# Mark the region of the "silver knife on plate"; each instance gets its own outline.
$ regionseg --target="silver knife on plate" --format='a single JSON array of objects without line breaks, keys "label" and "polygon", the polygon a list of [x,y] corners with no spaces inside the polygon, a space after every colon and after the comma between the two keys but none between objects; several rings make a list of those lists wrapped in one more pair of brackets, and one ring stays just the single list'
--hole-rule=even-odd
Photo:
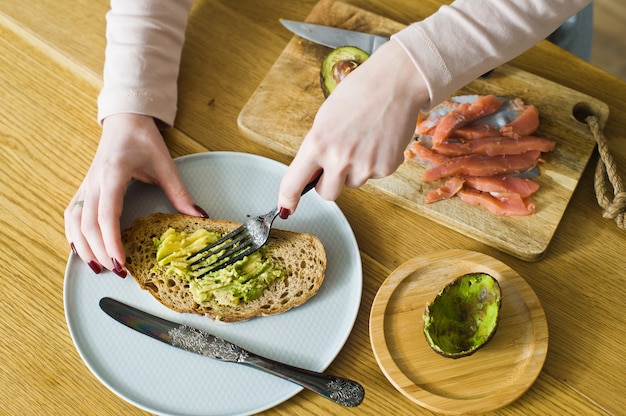
[{"label": "silver knife on plate", "polygon": [[310,390],[332,401],[347,407],[357,406],[364,400],[364,388],[357,382],[343,378],[296,367],[275,361],[255,354],[227,341],[202,330],[163,319],[108,297],[103,297],[98,304],[102,310],[117,321],[139,332],[170,345],[184,350],[226,362],[242,364],[265,372],[292,382]]},{"label": "silver knife on plate", "polygon": [[389,41],[389,37],[348,30],[327,26],[283,19],[279,19],[281,24],[293,33],[307,40],[332,48],[336,48],[344,46],[354,46],[366,52],[371,55],[375,50],[383,44]]}]

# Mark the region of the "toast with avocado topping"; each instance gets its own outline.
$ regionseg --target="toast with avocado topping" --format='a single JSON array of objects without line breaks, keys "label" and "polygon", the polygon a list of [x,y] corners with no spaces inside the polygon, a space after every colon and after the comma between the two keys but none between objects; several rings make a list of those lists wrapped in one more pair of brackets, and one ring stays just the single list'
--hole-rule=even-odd
[{"label": "toast with avocado topping", "polygon": [[312,235],[273,228],[265,246],[245,259],[223,269],[197,278],[196,265],[191,266],[190,255],[241,225],[240,223],[194,217],[178,214],[155,213],[144,217],[137,218],[128,229],[123,230],[122,235],[126,256],[126,268],[144,290],[148,291],[165,306],[176,311],[204,315],[223,322],[243,321],[258,316],[264,316],[282,313],[305,302],[317,293],[324,279],[327,259],[321,240]]}]

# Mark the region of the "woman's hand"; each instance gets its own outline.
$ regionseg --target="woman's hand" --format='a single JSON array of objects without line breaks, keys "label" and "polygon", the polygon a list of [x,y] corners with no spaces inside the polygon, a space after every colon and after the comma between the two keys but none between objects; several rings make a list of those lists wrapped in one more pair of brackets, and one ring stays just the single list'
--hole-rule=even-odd
[{"label": "woman's hand", "polygon": [[278,204],[283,218],[294,212],[298,204],[301,191],[316,176],[322,173],[315,190],[325,200],[336,200],[344,186],[356,188],[362,185],[370,178],[380,178],[392,174],[403,161],[403,153],[414,133],[419,110],[428,104],[429,96],[422,78],[400,45],[392,40],[381,47],[372,56],[341,82],[319,109],[313,124],[281,182]]},{"label": "woman's hand", "polygon": [[206,216],[205,212],[196,205],[180,179],[177,169],[154,121],[151,117],[134,114],[115,114],[104,120],[101,140],[91,165],[83,181],[65,211],[65,225],[66,237],[72,248],[92,269],[96,273],[100,273],[104,267],[113,271],[123,278],[126,274],[124,267],[125,255],[121,240],[120,220],[125,192],[132,179],[160,186],[174,206],[181,213],[198,216]]}]

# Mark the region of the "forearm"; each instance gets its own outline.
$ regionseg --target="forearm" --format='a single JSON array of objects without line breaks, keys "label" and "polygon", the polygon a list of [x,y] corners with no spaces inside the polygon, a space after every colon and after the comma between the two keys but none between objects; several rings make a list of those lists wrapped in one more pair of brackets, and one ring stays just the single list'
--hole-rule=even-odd
[{"label": "forearm", "polygon": [[434,14],[425,20],[413,24],[393,36],[394,40],[399,42],[411,58],[427,85],[430,97],[430,106],[436,105],[460,88],[489,70],[514,58],[553,32],[568,18],[589,4],[591,0],[553,0],[549,1],[529,0],[524,1],[457,0],[449,6],[443,6]]},{"label": "forearm", "polygon": [[109,115],[119,113],[132,113],[148,115],[168,125],[173,125],[177,106],[177,83],[187,21],[192,0],[157,1],[153,0],[111,0],[111,9],[107,14],[107,43],[104,70],[104,84],[98,99],[98,119],[100,123]]}]

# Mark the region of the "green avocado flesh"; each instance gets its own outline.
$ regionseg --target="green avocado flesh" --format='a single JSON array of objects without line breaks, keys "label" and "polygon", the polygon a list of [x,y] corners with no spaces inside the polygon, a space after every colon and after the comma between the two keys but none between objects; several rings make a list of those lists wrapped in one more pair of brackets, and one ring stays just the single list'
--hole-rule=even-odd
[{"label": "green avocado flesh", "polygon": [[499,319],[499,313],[501,305],[501,289],[496,279],[485,273],[471,273],[459,277],[440,291],[432,302],[426,305],[424,316],[424,333],[429,344],[434,351],[446,357],[455,358],[471,355],[489,341],[495,332]]},{"label": "green avocado flesh", "polygon": [[351,46],[342,46],[331,51],[325,58],[322,64],[320,74],[320,83],[325,97],[328,97],[340,82],[351,72],[364,62],[370,55],[361,49]]},{"label": "green avocado flesh", "polygon": [[191,265],[196,259],[190,256],[222,237],[219,233],[203,229],[199,229],[190,234],[169,228],[161,237],[154,239],[156,251],[156,269],[164,270],[166,275],[178,277],[189,282],[189,287],[195,301],[201,304],[213,299],[220,304],[236,306],[242,302],[250,301],[259,298],[263,292],[275,279],[283,276],[285,271],[272,262],[266,246],[235,263],[219,270],[203,275],[205,269],[216,261],[217,254],[196,265]]}]

